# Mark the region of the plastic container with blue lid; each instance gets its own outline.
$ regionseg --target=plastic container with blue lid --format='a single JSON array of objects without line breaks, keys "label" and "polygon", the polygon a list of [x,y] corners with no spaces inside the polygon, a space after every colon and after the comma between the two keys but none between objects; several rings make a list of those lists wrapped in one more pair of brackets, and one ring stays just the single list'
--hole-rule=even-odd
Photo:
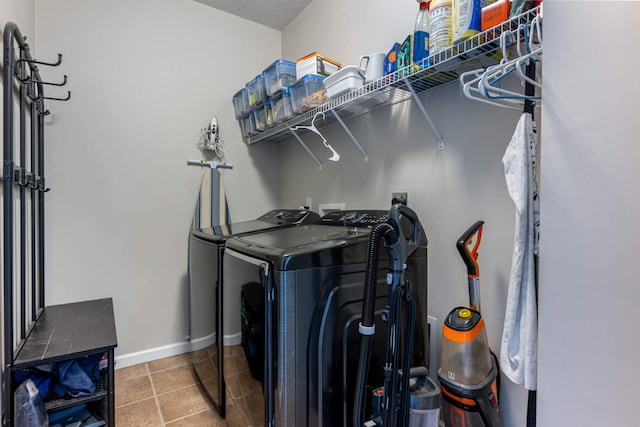
[{"label": "plastic container with blue lid", "polygon": [[273,117],[274,124],[282,123],[294,117],[289,89],[290,88],[284,88],[279,92],[271,98],[271,105]]},{"label": "plastic container with blue lid", "polygon": [[249,108],[247,92],[244,87],[233,96],[233,102],[235,111],[235,115],[237,119],[238,119],[244,116],[249,112],[250,108]]},{"label": "plastic container with blue lid", "polygon": [[273,118],[272,113],[271,102],[268,100],[258,106],[254,112],[255,125],[257,131],[263,131],[273,126]]},{"label": "plastic container with blue lid", "polygon": [[259,104],[267,99],[267,96],[264,83],[264,79],[262,73],[246,84],[246,87],[248,99],[248,103],[250,108],[256,108]]},{"label": "plastic container with blue lid", "polygon": [[242,135],[245,139],[258,133],[255,123],[255,111],[250,111],[248,115],[240,119],[239,119]]},{"label": "plastic container with blue lid", "polygon": [[273,96],[278,93],[282,89],[288,87],[296,81],[296,63],[294,62],[278,59],[263,71],[264,80],[267,96]]},{"label": "plastic container with blue lid", "polygon": [[316,107],[327,101],[326,91],[323,82],[326,77],[310,74],[304,76],[293,85],[290,88],[290,92],[293,111],[298,114]]}]

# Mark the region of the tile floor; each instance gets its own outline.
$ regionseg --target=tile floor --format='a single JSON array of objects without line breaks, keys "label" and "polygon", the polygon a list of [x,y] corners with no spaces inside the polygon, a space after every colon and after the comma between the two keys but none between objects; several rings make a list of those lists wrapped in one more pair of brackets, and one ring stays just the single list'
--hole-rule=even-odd
[{"label": "tile floor", "polygon": [[[116,370],[115,381],[116,425],[120,427],[165,427],[182,427],[186,426],[211,427],[225,426],[232,427],[261,426],[263,422],[264,407],[261,384],[251,377],[244,353],[241,346],[225,347],[225,377],[227,392],[227,409],[226,420],[221,419],[202,394],[194,376],[190,355],[184,354]],[[193,353],[196,361],[208,362],[207,348]],[[205,381],[205,386],[217,387],[215,369],[211,369],[211,378]]]}]

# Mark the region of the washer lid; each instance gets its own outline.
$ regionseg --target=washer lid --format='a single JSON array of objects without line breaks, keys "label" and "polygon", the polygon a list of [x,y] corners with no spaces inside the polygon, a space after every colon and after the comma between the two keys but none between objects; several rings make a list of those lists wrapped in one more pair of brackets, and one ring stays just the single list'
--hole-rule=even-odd
[{"label": "washer lid", "polygon": [[[249,256],[271,262],[276,270],[289,270],[366,262],[369,238],[371,229],[365,228],[330,226],[312,224],[302,226],[268,231],[255,234],[235,237],[228,240],[226,247]],[[384,250],[380,254],[385,257]]]},{"label": "washer lid", "polygon": [[267,212],[255,220],[226,224],[217,225],[200,229],[192,228],[192,235],[199,238],[213,242],[222,242],[233,236],[245,234],[293,225],[310,223],[318,220],[320,216],[316,213],[308,210],[286,209],[278,209]]}]

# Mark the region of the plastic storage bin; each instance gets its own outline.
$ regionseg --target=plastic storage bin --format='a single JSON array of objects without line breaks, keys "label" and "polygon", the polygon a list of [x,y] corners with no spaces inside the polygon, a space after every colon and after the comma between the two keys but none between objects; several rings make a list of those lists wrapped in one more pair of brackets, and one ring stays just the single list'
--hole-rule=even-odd
[{"label": "plastic storage bin", "polygon": [[247,83],[246,87],[248,99],[248,103],[250,108],[256,108],[259,104],[267,99],[263,75],[261,73],[248,83]]},{"label": "plastic storage bin", "polygon": [[263,71],[264,82],[266,90],[267,96],[273,96],[278,93],[282,89],[288,87],[296,81],[296,63],[294,62],[283,60],[277,60]]},{"label": "plastic storage bin", "polygon": [[323,83],[324,77],[310,74],[303,77],[290,87],[290,91],[292,106],[294,113],[301,113],[320,105],[327,100],[326,93]]},{"label": "plastic storage bin", "polygon": [[233,96],[233,102],[235,111],[235,115],[237,119],[238,119],[244,116],[249,112],[250,108],[249,108],[247,92],[244,87]]},{"label": "plastic storage bin", "polygon": [[347,66],[326,78],[323,82],[326,89],[326,94],[328,98],[332,99],[356,89],[362,86],[364,79],[357,66]]},{"label": "plastic storage bin", "polygon": [[244,138],[247,138],[254,135],[258,132],[255,125],[255,111],[250,111],[248,115],[244,117],[239,120],[240,125],[242,134]]},{"label": "plastic storage bin", "polygon": [[255,124],[257,131],[263,131],[274,125],[273,119],[271,105],[270,101],[266,101],[259,106],[254,112]]},{"label": "plastic storage bin", "polygon": [[313,74],[323,76],[328,76],[338,71],[342,66],[342,64],[316,52],[314,52],[296,61],[296,75],[298,80],[308,74]]},{"label": "plastic storage bin", "polygon": [[271,99],[271,105],[274,124],[282,123],[294,117],[289,89],[290,88],[285,88],[277,94]]}]

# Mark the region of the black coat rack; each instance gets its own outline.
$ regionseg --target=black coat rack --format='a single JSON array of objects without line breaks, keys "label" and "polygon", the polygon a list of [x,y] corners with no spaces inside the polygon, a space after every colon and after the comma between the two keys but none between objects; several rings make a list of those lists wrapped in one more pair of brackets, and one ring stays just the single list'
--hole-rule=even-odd
[{"label": "black coat rack", "polygon": [[[11,426],[14,411],[12,366],[15,359],[45,306],[44,295],[44,213],[45,209],[44,196],[50,189],[46,186],[44,152],[44,117],[50,113],[45,108],[45,100],[65,101],[70,99],[70,91],[65,98],[46,97],[44,90],[45,85],[64,86],[68,80],[65,75],[63,82],[53,83],[43,81],[38,66],[55,67],[63,63],[60,53],[56,62],[41,62],[33,58],[26,40],[15,23],[9,21],[4,28],[3,83],[4,90],[3,99],[3,264],[3,379],[2,426]],[[17,124],[15,113],[17,109]]]}]

